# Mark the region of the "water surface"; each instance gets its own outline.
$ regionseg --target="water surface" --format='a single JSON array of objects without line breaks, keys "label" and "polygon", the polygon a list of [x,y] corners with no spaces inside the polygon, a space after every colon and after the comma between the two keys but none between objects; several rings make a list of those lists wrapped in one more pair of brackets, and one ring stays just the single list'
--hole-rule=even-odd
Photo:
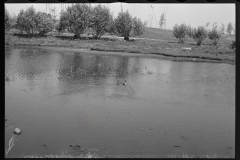
[{"label": "water surface", "polygon": [[[16,136],[18,140],[10,152],[11,156],[60,154],[64,152],[72,154],[72,149],[69,145],[76,144],[94,150],[104,155],[116,157],[129,157],[133,156],[154,157],[165,157],[171,155],[180,155],[184,154],[205,156],[211,155],[235,157],[235,65],[216,63],[176,62],[152,58],[147,58],[132,56],[100,55],[54,51],[48,48],[5,48],[5,119],[5,148],[9,147],[8,142],[12,135],[13,130],[16,126],[22,130],[22,135]],[[121,85],[126,79],[127,85]]]}]

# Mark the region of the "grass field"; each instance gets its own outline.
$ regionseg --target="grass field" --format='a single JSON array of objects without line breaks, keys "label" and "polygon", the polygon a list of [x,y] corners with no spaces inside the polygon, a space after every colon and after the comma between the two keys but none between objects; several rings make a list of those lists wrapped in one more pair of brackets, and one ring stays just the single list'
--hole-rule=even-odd
[{"label": "grass field", "polygon": [[235,36],[229,35],[222,35],[218,45],[216,46],[211,45],[211,43],[209,39],[204,40],[202,46],[197,46],[193,40],[189,38],[187,39],[185,44],[178,44],[176,38],[174,38],[171,30],[167,30],[152,28],[147,28],[144,34],[140,36],[136,37],[130,37],[131,41],[124,41],[122,37],[121,38],[114,36],[106,34],[98,40],[92,39],[91,37],[87,38],[88,37],[84,36],[80,39],[73,39],[73,34],[69,33],[64,33],[58,36],[57,33],[52,33],[47,36],[43,37],[34,37],[30,38],[25,34],[13,34],[20,31],[13,30],[5,34],[5,45],[16,46],[44,46],[59,47],[81,49],[85,49],[98,51],[111,52],[125,52],[129,53],[152,54],[159,55],[167,57],[176,58],[187,58],[195,60],[196,59],[216,61],[220,62],[235,63],[235,50],[230,48],[229,46],[235,38]]},{"label": "grass field", "polygon": [[[174,36],[173,38],[173,34],[172,30],[159,29],[155,28],[150,28],[148,27],[143,35],[137,37],[144,38],[146,38],[160,40],[158,39],[169,41],[177,41],[177,40]],[[222,34],[221,40],[220,38],[219,44],[223,45],[227,45],[231,44],[234,39],[235,41],[235,37],[234,35],[230,35],[224,34],[223,36]],[[191,43],[195,43],[193,39],[189,38],[188,37],[186,41]],[[205,39],[204,42],[206,43],[210,43],[212,42],[208,39]]]}]

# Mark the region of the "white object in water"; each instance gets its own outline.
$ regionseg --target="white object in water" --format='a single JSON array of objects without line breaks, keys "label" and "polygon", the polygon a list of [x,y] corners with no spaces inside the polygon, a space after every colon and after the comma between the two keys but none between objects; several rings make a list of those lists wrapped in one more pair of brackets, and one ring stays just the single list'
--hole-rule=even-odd
[{"label": "white object in water", "polygon": [[15,128],[13,132],[15,135],[20,135],[21,134],[21,130],[19,128]]}]

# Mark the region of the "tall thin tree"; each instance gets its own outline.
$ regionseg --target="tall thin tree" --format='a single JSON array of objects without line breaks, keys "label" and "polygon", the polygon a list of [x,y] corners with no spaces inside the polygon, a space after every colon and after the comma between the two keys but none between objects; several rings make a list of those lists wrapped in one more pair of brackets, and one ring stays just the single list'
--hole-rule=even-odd
[{"label": "tall thin tree", "polygon": [[227,32],[230,36],[233,30],[233,27],[231,22],[229,22],[227,26]]},{"label": "tall thin tree", "polygon": [[165,22],[165,14],[163,12],[160,17],[159,23],[159,27],[162,29],[163,29]]}]

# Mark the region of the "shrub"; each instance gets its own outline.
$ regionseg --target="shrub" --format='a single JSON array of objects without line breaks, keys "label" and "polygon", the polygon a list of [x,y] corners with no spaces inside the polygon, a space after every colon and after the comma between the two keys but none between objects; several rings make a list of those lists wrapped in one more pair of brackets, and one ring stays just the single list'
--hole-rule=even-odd
[{"label": "shrub", "polygon": [[189,37],[194,39],[194,41],[198,44],[196,45],[200,46],[202,42],[206,37],[207,39],[207,31],[203,26],[199,26],[196,30],[194,27],[193,31],[192,29],[190,33],[189,31]]},{"label": "shrub", "polygon": [[213,45],[217,45],[218,42],[222,34],[222,32],[217,30],[217,27],[214,27],[213,29],[208,32],[208,38],[211,40]]},{"label": "shrub", "polygon": [[92,17],[91,12],[92,9],[90,5],[86,4],[78,4],[68,7],[66,11],[62,12],[61,13],[58,27],[58,31],[63,31],[67,28],[69,32],[73,33],[79,38],[86,30],[90,25],[91,17]]},{"label": "shrub", "polygon": [[109,8],[105,7],[106,6],[97,5],[97,6],[93,8],[92,13],[91,24],[90,26],[93,32],[93,36],[97,39],[101,37],[107,30],[108,25],[109,27],[110,21],[110,12]]},{"label": "shrub", "polygon": [[176,24],[173,28],[173,36],[178,39],[178,43],[183,44],[185,43],[185,41],[191,30],[190,26],[185,25],[187,24],[182,24],[180,25]]},{"label": "shrub", "polygon": [[36,36],[37,35],[42,36],[49,32],[53,29],[53,21],[52,16],[43,12],[36,12],[32,5],[31,7],[27,8],[27,11],[21,10],[17,17],[16,28],[22,31],[24,31],[28,34],[32,36]]}]

